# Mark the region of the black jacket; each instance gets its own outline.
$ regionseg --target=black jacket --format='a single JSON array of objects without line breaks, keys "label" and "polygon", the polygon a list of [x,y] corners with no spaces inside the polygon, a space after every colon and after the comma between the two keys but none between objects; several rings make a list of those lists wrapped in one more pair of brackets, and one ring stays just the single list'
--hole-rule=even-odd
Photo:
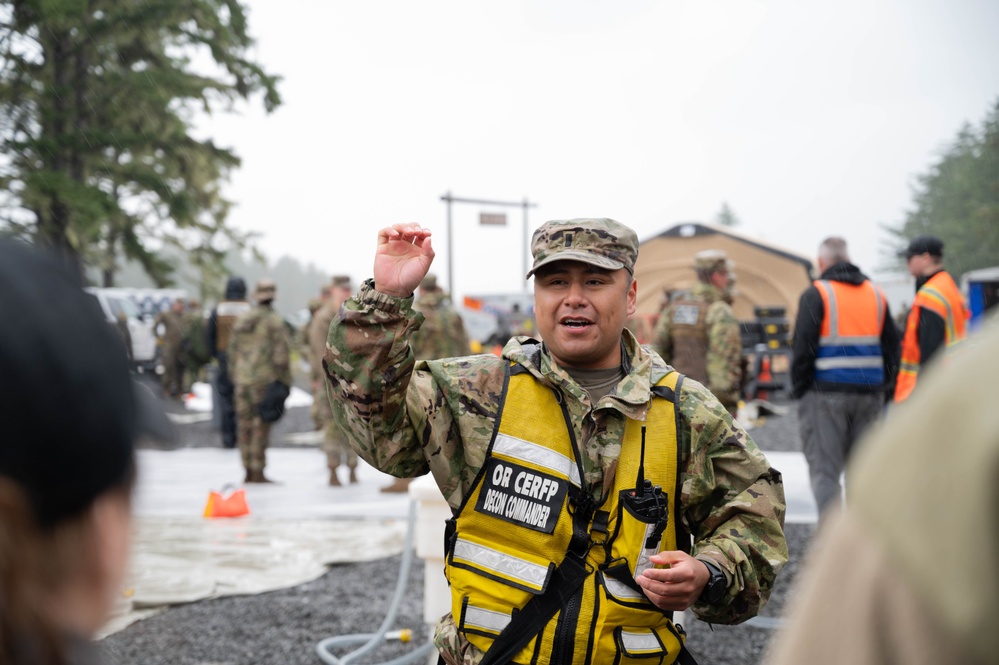
[{"label": "black jacket", "polygon": [[[917,338],[920,349],[920,365],[925,366],[935,353],[946,346],[946,322],[940,315],[933,311],[925,308],[920,308],[917,332]],[[931,275],[918,277],[916,281],[916,291],[923,287],[929,279],[943,270],[938,270]]]},{"label": "black jacket", "polygon": [[[885,383],[879,386],[864,386],[814,381],[815,365],[822,323],[825,315],[824,302],[818,289],[813,285],[804,291],[800,299],[794,331],[791,376],[793,398],[799,398],[811,389],[827,392],[893,393],[901,353],[899,333],[891,316],[890,309],[886,304],[886,313],[880,339],[885,373]],[[869,279],[857,267],[849,263],[838,263],[824,272],[819,279],[855,284],[860,284]]]}]

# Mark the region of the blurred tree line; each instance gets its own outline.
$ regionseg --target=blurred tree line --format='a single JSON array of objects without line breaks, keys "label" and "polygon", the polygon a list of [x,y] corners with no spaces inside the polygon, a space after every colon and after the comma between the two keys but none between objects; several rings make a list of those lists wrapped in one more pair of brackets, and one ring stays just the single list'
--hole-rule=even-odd
[{"label": "blurred tree line", "polygon": [[252,238],[225,223],[230,204],[220,193],[220,185],[240,160],[233,151],[192,135],[194,114],[231,110],[235,102],[259,95],[269,112],[280,104],[276,78],[266,73],[245,55],[254,42],[247,32],[247,13],[238,0],[0,0],[0,232],[53,248],[78,270],[97,269],[103,286],[113,286],[122,260],[135,261],[158,287],[172,284],[171,247],[179,251],[209,279],[220,274],[227,251],[244,247]]},{"label": "blurred tree line", "polygon": [[906,215],[905,221],[897,227],[885,227],[895,237],[896,250],[903,250],[911,238],[924,234],[932,234],[944,241],[947,270],[956,276],[971,270],[999,265],[999,102],[997,100],[979,127],[967,124],[959,131],[954,141],[943,149],[939,160],[917,178],[914,188],[914,206]]}]

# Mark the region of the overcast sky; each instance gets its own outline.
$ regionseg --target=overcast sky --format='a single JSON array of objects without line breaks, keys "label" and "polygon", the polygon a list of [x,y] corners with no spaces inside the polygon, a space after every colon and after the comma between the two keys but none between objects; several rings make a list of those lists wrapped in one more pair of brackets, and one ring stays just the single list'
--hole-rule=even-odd
[{"label": "overcast sky", "polygon": [[[281,75],[284,105],[268,117],[259,103],[207,120],[202,129],[243,157],[225,192],[237,205],[229,217],[234,226],[263,234],[258,246],[273,260],[284,254],[357,279],[370,276],[377,229],[394,222],[414,222],[432,228],[437,258],[432,270],[448,281],[445,192],[465,198],[538,202],[529,212],[530,230],[546,219],[606,215],[632,226],[644,240],[682,221],[711,221],[726,201],[741,221],[739,231],[812,257],[820,240],[830,234],[844,235],[860,268],[872,273],[883,261],[878,248],[888,240],[878,224],[899,224],[911,202],[911,185],[966,122],[979,124],[999,95],[999,3],[994,0],[843,0],[821,3],[792,0],[609,0],[437,1],[248,0],[255,58],[270,72]],[[523,210],[511,207],[508,227],[479,227],[478,214],[504,209],[457,203],[452,209],[455,295],[522,290]]]}]

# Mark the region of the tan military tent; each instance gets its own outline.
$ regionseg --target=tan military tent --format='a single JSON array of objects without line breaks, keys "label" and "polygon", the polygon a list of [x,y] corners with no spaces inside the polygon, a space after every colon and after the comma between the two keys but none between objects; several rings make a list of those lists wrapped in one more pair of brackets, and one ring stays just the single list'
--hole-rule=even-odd
[{"label": "tan military tent", "polygon": [[802,255],[735,232],[725,227],[698,223],[683,223],[670,228],[658,235],[641,242],[635,273],[638,284],[637,314],[647,321],[658,314],[664,291],[689,288],[697,279],[692,265],[694,255],[699,251],[711,249],[723,250],[734,264],[738,293],[733,304],[735,315],[741,321],[755,320],[755,307],[782,307],[793,327],[800,295],[811,283],[812,262]]}]

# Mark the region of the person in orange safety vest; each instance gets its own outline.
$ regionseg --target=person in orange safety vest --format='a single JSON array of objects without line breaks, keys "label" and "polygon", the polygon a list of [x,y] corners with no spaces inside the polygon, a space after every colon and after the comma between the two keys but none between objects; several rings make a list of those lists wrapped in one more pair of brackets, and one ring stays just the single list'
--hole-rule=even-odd
[{"label": "person in orange safety vest", "polygon": [[894,395],[895,402],[903,402],[915,388],[919,372],[939,350],[950,347],[965,338],[968,313],[966,305],[957,285],[951,276],[942,269],[943,242],[935,236],[923,235],[913,239],[901,256],[905,257],[909,271],[916,279],[917,292],[907,318],[902,344],[901,365]]},{"label": "person in orange safety vest", "polygon": [[899,335],[884,294],[850,261],[845,240],[832,236],[820,244],[818,260],[820,278],[801,295],[794,331],[792,369],[793,397],[798,400],[799,426],[803,449],[809,468],[810,483],[821,515],[827,508],[841,503],[842,489],[840,478],[856,442],[867,427],[880,417],[892,388],[899,361]]}]

